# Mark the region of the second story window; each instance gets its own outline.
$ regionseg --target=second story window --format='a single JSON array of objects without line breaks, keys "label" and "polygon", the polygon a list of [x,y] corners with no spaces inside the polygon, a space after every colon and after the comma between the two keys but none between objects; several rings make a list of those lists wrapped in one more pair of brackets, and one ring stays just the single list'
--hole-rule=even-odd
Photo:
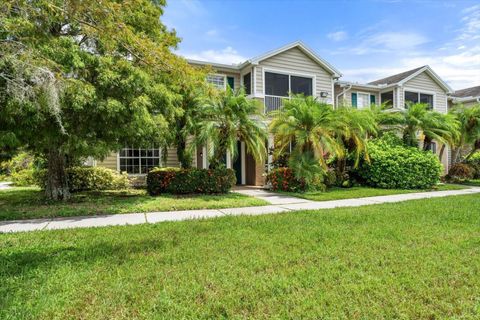
[{"label": "second story window", "polygon": [[303,94],[307,96],[313,95],[313,79],[308,77],[295,76],[286,74],[282,74],[269,72],[265,72],[265,94],[267,95],[285,97],[290,93],[295,94]]},{"label": "second story window", "polygon": [[226,87],[226,77],[223,75],[207,75],[207,79],[206,77],[207,82],[211,84],[217,88],[221,90],[224,90]]},{"label": "second story window", "polygon": [[417,103],[421,103],[429,105],[429,109],[433,109],[433,95],[431,94],[421,93],[419,92],[405,91],[404,97],[405,99],[405,108],[408,108],[408,103],[413,103],[413,104]]}]

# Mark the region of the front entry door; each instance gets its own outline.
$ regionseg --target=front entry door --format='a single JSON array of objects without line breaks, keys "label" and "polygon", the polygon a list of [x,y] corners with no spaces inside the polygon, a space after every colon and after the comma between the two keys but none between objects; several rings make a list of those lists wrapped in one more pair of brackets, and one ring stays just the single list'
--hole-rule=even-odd
[{"label": "front entry door", "polygon": [[239,141],[237,141],[237,151],[238,149],[236,160],[235,158],[232,167],[235,171],[235,173],[237,181],[237,185],[241,184],[242,182],[242,167],[241,163],[242,159],[242,155],[241,142]]}]

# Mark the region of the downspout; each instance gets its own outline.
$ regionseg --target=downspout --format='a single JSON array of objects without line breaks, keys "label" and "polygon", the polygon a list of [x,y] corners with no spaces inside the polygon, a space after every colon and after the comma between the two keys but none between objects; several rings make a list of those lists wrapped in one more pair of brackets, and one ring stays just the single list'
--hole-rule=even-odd
[{"label": "downspout", "polygon": [[348,85],[343,91],[336,96],[336,105],[338,108],[339,101],[339,97],[343,95],[345,95],[346,92],[352,88],[352,85]]}]

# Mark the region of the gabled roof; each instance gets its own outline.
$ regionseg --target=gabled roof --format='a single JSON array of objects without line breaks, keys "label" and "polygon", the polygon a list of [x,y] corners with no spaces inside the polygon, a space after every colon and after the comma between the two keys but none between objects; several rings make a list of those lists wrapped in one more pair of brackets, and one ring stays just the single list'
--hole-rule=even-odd
[{"label": "gabled roof", "polygon": [[325,60],[316,54],[313,50],[306,46],[302,41],[296,41],[291,43],[277,49],[273,50],[261,55],[248,60],[240,66],[242,67],[249,63],[253,64],[257,64],[260,62],[278,54],[293,48],[297,48],[301,50],[305,54],[328,71],[331,74],[335,77],[340,77],[343,75],[339,71]]},{"label": "gabled roof", "polygon": [[396,84],[408,77],[417,72],[427,66],[424,66],[400,73],[387,77],[374,81],[368,83],[368,84],[375,85],[387,85]]},{"label": "gabled roof", "polygon": [[455,91],[452,95],[453,97],[462,98],[473,98],[480,97],[480,86],[474,86],[476,87],[472,87],[459,90]]},{"label": "gabled roof", "polygon": [[388,77],[371,82],[368,84],[377,85],[402,85],[408,81],[412,79],[422,73],[425,72],[430,75],[437,84],[441,87],[448,93],[452,93],[453,91],[451,87],[444,81],[427,65],[420,67],[404,72]]},{"label": "gabled roof", "polygon": [[240,64],[234,64],[230,65],[197,60],[187,59],[188,62],[192,64],[205,65],[210,65],[214,67],[226,69],[236,70],[238,71],[251,64],[255,65],[264,60],[283,52],[293,48],[298,48],[305,54],[313,60],[320,65],[326,70],[333,76],[337,78],[341,77],[342,75],[339,71],[326,61],[319,56],[312,50],[300,41],[296,41],[275,50],[270,51],[266,53],[248,60]]}]

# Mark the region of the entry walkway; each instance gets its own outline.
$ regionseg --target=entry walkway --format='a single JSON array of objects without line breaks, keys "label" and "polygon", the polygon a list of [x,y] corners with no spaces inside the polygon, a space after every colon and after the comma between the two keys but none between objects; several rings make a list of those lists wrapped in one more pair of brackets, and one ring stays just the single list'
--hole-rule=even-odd
[{"label": "entry walkway", "polygon": [[260,189],[235,189],[236,192],[252,195],[270,201],[271,205],[252,207],[221,209],[214,209],[179,211],[123,214],[99,216],[91,216],[47,219],[23,220],[0,222],[0,232],[14,232],[76,228],[142,224],[147,223],[156,223],[168,221],[177,221],[194,219],[241,215],[255,215],[272,214],[302,210],[310,210],[329,209],[341,207],[352,207],[405,201],[411,200],[480,193],[480,187],[473,187],[468,189],[445,191],[441,191],[414,193],[371,197],[317,202],[276,194]]}]

